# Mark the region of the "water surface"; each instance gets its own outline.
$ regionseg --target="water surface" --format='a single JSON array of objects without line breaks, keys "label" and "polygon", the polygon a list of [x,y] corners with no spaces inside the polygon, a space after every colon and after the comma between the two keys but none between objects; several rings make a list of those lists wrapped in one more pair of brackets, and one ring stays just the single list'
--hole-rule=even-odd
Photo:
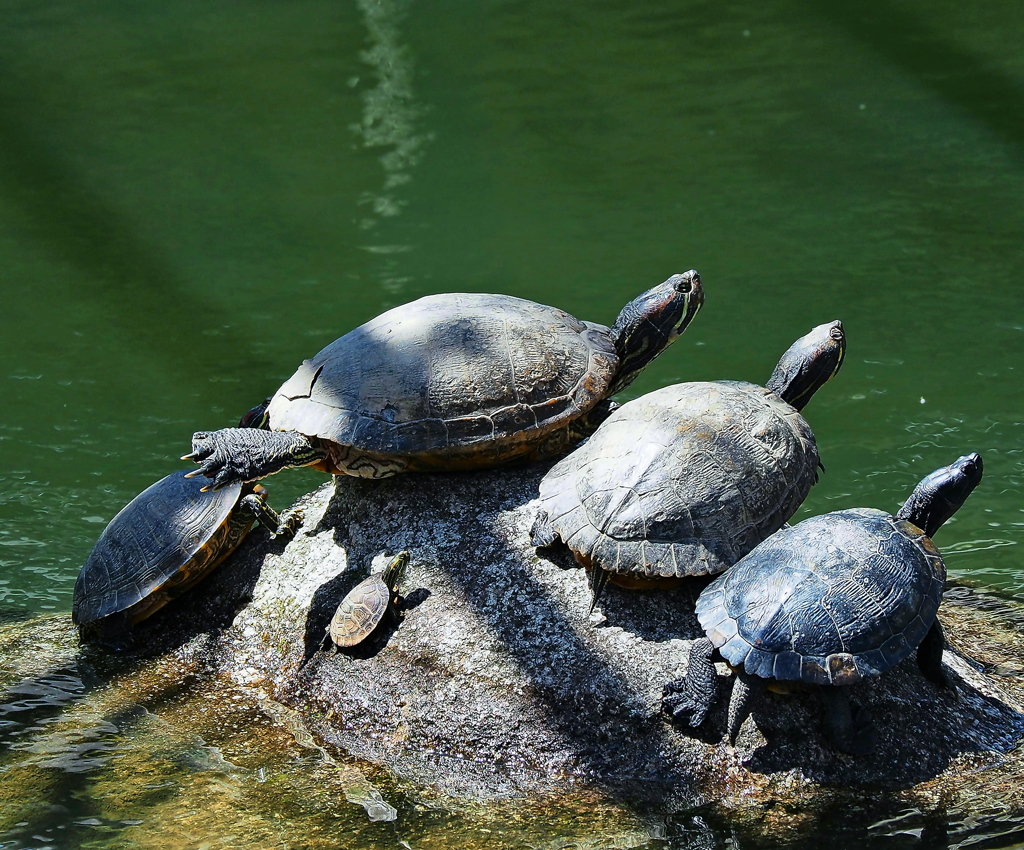
[{"label": "water surface", "polygon": [[[384,309],[428,293],[460,290],[504,292],[559,305],[586,319],[608,323],[631,296],[673,273],[695,266],[705,282],[707,305],[685,337],[628,389],[627,398],[680,380],[734,378],[763,382],[788,344],[818,323],[842,318],[850,340],[846,367],[807,407],[828,470],[797,517],[859,504],[894,510],[922,475],[973,449],[985,456],[986,480],[937,538],[952,572],[1023,596],[1024,482],[1024,261],[1024,11],[1012,0],[969,5],[945,0],[871,0],[848,7],[794,0],[774,4],[582,0],[573,4],[383,0],[233,3],[10,0],[0,8],[0,269],[5,321],[0,343],[3,413],[0,429],[0,605],[17,616],[68,611],[76,573],[102,525],[130,498],[179,464],[193,430],[230,425],[325,343]],[[316,473],[294,472],[271,481],[271,496],[281,506],[319,481]]]}]

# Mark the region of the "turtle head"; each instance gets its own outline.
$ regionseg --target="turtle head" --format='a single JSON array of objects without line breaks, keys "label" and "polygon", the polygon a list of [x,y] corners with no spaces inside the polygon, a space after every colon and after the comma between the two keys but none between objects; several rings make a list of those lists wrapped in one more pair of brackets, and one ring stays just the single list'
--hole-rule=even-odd
[{"label": "turtle head", "polygon": [[388,565],[383,572],[382,579],[387,587],[392,591],[394,591],[398,583],[405,568],[409,562],[410,556],[407,551],[402,551],[397,554]]},{"label": "turtle head", "polygon": [[943,524],[948,519],[957,511],[982,479],[983,471],[982,459],[979,453],[975,452],[961,457],[953,463],[931,473],[920,482],[897,514],[895,518],[909,521],[924,531],[931,538]]},{"label": "turtle head", "polygon": [[612,336],[619,358],[619,368],[610,393],[614,394],[628,386],[650,362],[665,350],[686,328],[703,304],[704,295],[699,274],[694,269],[681,274],[674,275],[661,284],[648,290],[627,304],[620,312],[612,328]]},{"label": "turtle head", "polygon": [[839,320],[817,326],[804,336],[794,342],[781,358],[766,387],[797,410],[802,410],[813,394],[839,371],[845,357],[846,339],[842,324]]},{"label": "turtle head", "polygon": [[252,428],[269,430],[269,416],[268,411],[272,399],[268,397],[261,403],[247,412],[240,419],[237,427],[242,428]]}]

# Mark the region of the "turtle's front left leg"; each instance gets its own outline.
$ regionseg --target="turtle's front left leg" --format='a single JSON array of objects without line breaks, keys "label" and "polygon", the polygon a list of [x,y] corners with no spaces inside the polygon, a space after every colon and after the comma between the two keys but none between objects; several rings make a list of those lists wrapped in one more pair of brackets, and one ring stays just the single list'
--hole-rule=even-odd
[{"label": "turtle's front left leg", "polygon": [[820,692],[825,706],[824,720],[824,728],[826,735],[835,748],[850,755],[865,755],[871,753],[877,745],[877,729],[867,708],[852,703],[843,687],[834,685],[823,685]]},{"label": "turtle's front left leg", "polygon": [[183,455],[182,460],[192,460],[200,464],[200,468],[189,473],[188,478],[202,474],[213,480],[205,489],[218,489],[233,483],[255,481],[284,469],[312,464],[326,457],[327,451],[318,441],[294,431],[268,431],[252,428],[227,428],[212,432],[197,432],[193,437],[191,454]]},{"label": "turtle's front left leg", "polygon": [[939,620],[936,618],[931,628],[919,646],[917,652],[917,659],[919,667],[925,677],[941,687],[956,690],[942,665],[942,657],[945,646],[944,634]]},{"label": "turtle's front left leg", "polygon": [[695,641],[691,646],[685,676],[681,679],[667,683],[663,690],[662,708],[675,719],[685,722],[694,729],[701,724],[716,701],[718,693],[718,678],[712,660],[714,646],[710,640],[705,637]]},{"label": "turtle's front left leg", "polygon": [[303,521],[303,513],[301,509],[289,509],[279,514],[266,502],[265,491],[262,487],[257,486],[254,492],[247,495],[241,500],[240,508],[246,511],[270,532],[274,536],[282,536],[291,539]]}]

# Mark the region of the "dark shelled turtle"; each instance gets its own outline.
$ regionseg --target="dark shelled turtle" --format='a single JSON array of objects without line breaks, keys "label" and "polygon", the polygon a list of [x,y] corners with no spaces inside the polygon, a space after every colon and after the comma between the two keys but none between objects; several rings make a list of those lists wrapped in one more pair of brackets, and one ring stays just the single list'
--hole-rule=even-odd
[{"label": "dark shelled turtle", "polygon": [[539,512],[531,534],[534,545],[547,546],[561,538],[593,575],[593,610],[609,577],[621,585],[643,586],[643,581],[722,572],[792,517],[815,481],[820,463],[813,433],[800,411],[816,390],[840,370],[847,342],[840,321],[820,325],[790,346],[765,387],[735,381],[691,382],[666,387],[629,402],[614,412],[585,444],[555,465],[541,481]]},{"label": "dark shelled turtle", "polygon": [[729,710],[728,735],[732,742],[749,713],[753,695],[771,679],[828,686],[820,689],[826,705],[825,731],[838,749],[859,754],[873,749],[875,732],[864,710],[854,710],[841,687],[884,672],[915,651],[923,674],[942,687],[950,684],[942,667],[943,635],[937,616],[947,570],[931,536],[960,507],[982,478],[982,457],[975,452],[925,477],[895,516],[871,508],[849,509],[808,519],[774,534],[714,581],[699,596],[696,611],[707,637],[692,645],[686,677],[666,685],[665,708],[676,717],[698,726],[716,699],[717,680],[711,658],[715,649],[736,670]]},{"label": "dark shelled turtle", "polygon": [[396,612],[399,601],[397,586],[403,571],[409,561],[409,553],[402,551],[392,560],[383,572],[373,575],[356,585],[341,601],[329,625],[328,634],[336,647],[351,648],[365,641],[380,625],[387,614]]},{"label": "dark shelled turtle", "polygon": [[279,516],[266,504],[263,487],[235,483],[215,492],[202,491],[205,481],[187,478],[184,471],[175,472],[156,482],[125,506],[104,529],[84,564],[75,585],[72,617],[83,638],[117,644],[127,642],[130,628],[200,581],[236,549],[256,520],[276,535],[292,536],[301,520],[301,511],[289,511]]},{"label": "dark shelled turtle", "polygon": [[608,397],[626,386],[683,331],[704,301],[699,275],[692,269],[649,290],[624,307],[612,328],[581,321],[559,309],[506,295],[448,294],[428,296],[386,312],[339,338],[301,366],[267,403],[263,430],[239,428],[194,434],[191,458],[203,465],[191,474],[212,477],[214,487],[257,479],[289,467],[309,465],[329,473],[381,478],[401,472],[481,468],[519,459],[528,460],[557,454],[592,431],[612,409]]}]

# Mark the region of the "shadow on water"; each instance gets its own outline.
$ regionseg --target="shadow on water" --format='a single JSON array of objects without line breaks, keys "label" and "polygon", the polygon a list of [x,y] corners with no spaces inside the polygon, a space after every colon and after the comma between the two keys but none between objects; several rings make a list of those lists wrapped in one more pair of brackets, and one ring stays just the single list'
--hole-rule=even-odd
[{"label": "shadow on water", "polygon": [[[91,837],[91,825],[102,823],[103,804],[94,794],[95,774],[119,755],[121,743],[142,721],[185,696],[194,683],[194,677],[162,678],[158,687],[150,689],[141,704],[115,691],[107,692],[112,683],[139,675],[146,663],[145,659],[115,656],[90,646],[56,651],[68,661],[4,685],[0,706],[0,784],[4,788],[1,826],[5,840],[17,836],[48,836],[55,839],[54,828],[71,847],[79,838]],[[49,627],[74,647],[74,630],[66,619],[50,621]],[[151,803],[172,790],[155,788],[148,793]]]},{"label": "shadow on water", "polygon": [[[130,217],[95,190],[41,128],[47,124],[31,85],[8,61],[0,63],[0,180],[6,199],[23,217],[24,235],[40,243],[48,255],[68,264],[78,273],[60,294],[61,309],[73,311],[75,305],[86,305],[104,318],[108,335],[119,339],[122,351],[148,352],[185,384],[210,371],[210,364],[237,358],[237,351],[246,351],[257,369],[262,365],[245,336],[232,328],[220,308],[203,297],[200,283],[187,281],[173,270],[173,261],[139,234]],[[167,338],[175,339],[174,358],[168,357]],[[216,329],[216,335],[202,334],[203,329]],[[59,285],[57,276],[50,282]]]},{"label": "shadow on water", "polygon": [[885,0],[876,0],[869,4],[842,4],[803,2],[807,14],[824,18],[883,56],[888,63],[900,68],[945,101],[955,105],[1011,145],[1017,158],[1024,158],[1024,89],[1018,82],[996,68],[984,58],[936,31],[922,18]]}]

